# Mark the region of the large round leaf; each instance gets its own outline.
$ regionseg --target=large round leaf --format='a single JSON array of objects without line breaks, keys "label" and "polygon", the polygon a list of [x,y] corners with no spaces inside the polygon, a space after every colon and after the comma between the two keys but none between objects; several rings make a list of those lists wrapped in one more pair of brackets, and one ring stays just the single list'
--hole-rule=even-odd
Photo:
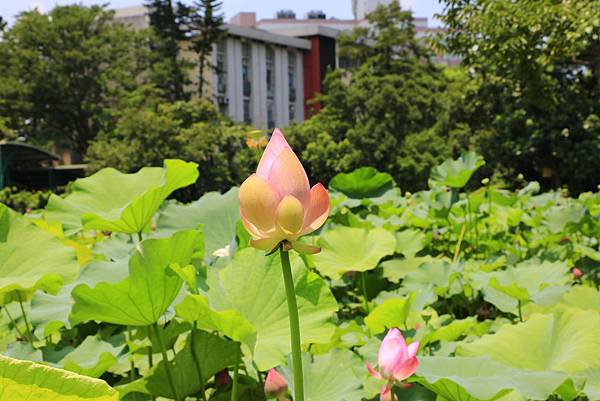
[{"label": "large round leaf", "polygon": [[[363,392],[361,388],[361,379],[367,371],[366,367],[359,357],[349,350],[334,349],[326,354],[312,356],[308,354],[303,354],[304,387],[306,400],[315,401],[359,401],[363,399]],[[290,391],[294,387],[291,359],[287,366],[282,369],[284,376],[290,384]]]},{"label": "large round leaf", "polygon": [[79,346],[69,353],[57,363],[58,366],[70,371],[87,376],[94,377],[99,377],[113,365],[117,362],[117,357],[123,348],[123,346],[115,346],[108,342],[102,340],[96,336],[87,336]]},{"label": "large round leaf", "polygon": [[27,361],[17,360],[0,355],[0,399],[10,401],[24,400],[33,401],[118,401],[118,393],[109,387],[104,381],[83,376],[73,373]]},{"label": "large round leaf", "polygon": [[71,194],[64,198],[54,195],[49,198],[45,216],[48,221],[57,221],[63,224],[66,233],[73,233],[81,229],[95,229],[129,233],[137,233],[149,230],[152,217],[167,197],[175,190],[194,183],[198,177],[197,164],[178,160],[165,160],[163,168],[153,167],[144,168],[133,174],[125,174],[111,168],[103,169],[93,175],[74,182]]},{"label": "large round leaf", "polygon": [[[266,257],[264,253],[251,248],[245,248],[234,255],[232,264],[222,269],[211,269],[208,273],[207,283],[209,288],[205,294],[212,309],[221,312],[217,318],[214,314],[196,316],[200,327],[215,328],[231,338],[238,338],[249,347],[259,368],[265,370],[284,362],[291,351],[289,338],[290,334],[285,288],[278,254]],[[304,344],[316,342],[328,342],[335,328],[328,323],[337,309],[337,302],[323,280],[317,275],[309,271],[304,267],[300,258],[292,258],[292,265],[301,329],[301,339]],[[236,326],[236,319],[240,316],[244,318],[240,322],[245,328],[241,332]],[[252,324],[256,332],[255,336],[249,331]],[[185,316],[183,309],[179,308],[178,313]],[[188,311],[188,316],[193,318],[193,311]],[[187,304],[193,307],[194,303]]]},{"label": "large round leaf", "polygon": [[342,193],[351,198],[360,199],[380,196],[395,185],[391,174],[378,172],[374,167],[362,167],[350,173],[338,173],[330,182],[329,187],[337,191]]},{"label": "large round leaf", "polygon": [[343,273],[349,271],[367,271],[375,268],[383,257],[394,253],[396,246],[396,240],[393,234],[383,228],[378,228],[370,230],[340,226],[322,233],[319,241],[322,251],[313,257],[317,269],[320,273],[336,279]]},{"label": "large round leaf", "polygon": [[453,357],[419,357],[420,363],[417,372],[418,377],[416,380],[445,399],[451,401],[490,400],[514,391],[526,399],[542,400],[546,399],[558,389],[567,379],[567,374],[556,372],[537,372],[509,367],[486,357],[473,358]]},{"label": "large round leaf", "polygon": [[486,355],[500,362],[514,367],[539,371],[558,371],[573,373],[600,366],[600,315],[594,311],[577,309],[559,306],[553,314],[534,314],[526,322],[515,325],[507,325],[500,328],[497,333],[485,336],[471,343],[462,343],[457,350],[457,354],[465,356],[475,356]]},{"label": "large round leaf", "polygon": [[475,171],[485,163],[484,159],[479,155],[471,151],[463,153],[457,160],[448,159],[440,165],[433,168],[431,171],[429,182],[429,186],[433,188],[441,186],[446,186],[454,188],[461,188],[465,186]]},{"label": "large round leaf", "polygon": [[173,237],[161,239],[149,239],[142,242],[139,249],[131,257],[129,263],[129,277],[116,284],[101,282],[92,288],[85,284],[81,284],[74,288],[72,294],[75,301],[70,318],[73,323],[91,320],[97,320],[105,322],[125,325],[144,326],[154,323],[163,315],[180,291],[183,281],[169,266],[175,264],[182,266],[188,265],[196,248],[202,245],[202,236],[200,232],[192,230],[176,233]]},{"label": "large round leaf", "polygon": [[0,306],[20,296],[24,299],[30,297],[37,288],[52,293],[56,293],[63,283],[76,279],[79,269],[74,249],[66,246],[49,232],[39,228],[23,217],[0,204],[0,212],[4,216],[0,221],[0,230],[3,234],[3,240],[0,244]]},{"label": "large round leaf", "polygon": [[160,212],[157,231],[169,233],[184,229],[191,229],[203,224],[203,231],[205,239],[206,256],[212,255],[215,250],[223,248],[230,244],[235,238],[237,225],[240,215],[238,201],[238,188],[232,188],[226,193],[221,195],[217,192],[209,192],[196,201],[185,205],[170,204]]}]

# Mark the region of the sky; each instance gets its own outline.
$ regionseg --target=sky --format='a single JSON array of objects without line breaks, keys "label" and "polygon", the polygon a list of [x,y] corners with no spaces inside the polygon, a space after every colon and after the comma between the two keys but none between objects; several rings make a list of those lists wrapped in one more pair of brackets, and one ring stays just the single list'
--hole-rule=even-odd
[{"label": "sky", "polygon": [[[306,12],[312,10],[323,10],[328,18],[333,16],[341,19],[352,18],[351,0],[223,0],[223,11],[227,20],[238,12],[243,11],[256,11],[258,18],[272,18],[277,10],[290,9],[294,11],[298,17],[303,17]],[[56,4],[62,5],[67,4],[80,3],[87,5],[108,3],[111,8],[140,5],[145,0],[0,0],[0,15],[11,23],[15,15],[22,11],[36,7],[43,12],[49,10]],[[439,25],[438,21],[433,20],[433,15],[443,10],[438,0],[401,0],[404,7],[411,8],[417,17],[427,17],[430,21],[429,26],[435,26]],[[184,2],[189,3],[189,0]]]}]

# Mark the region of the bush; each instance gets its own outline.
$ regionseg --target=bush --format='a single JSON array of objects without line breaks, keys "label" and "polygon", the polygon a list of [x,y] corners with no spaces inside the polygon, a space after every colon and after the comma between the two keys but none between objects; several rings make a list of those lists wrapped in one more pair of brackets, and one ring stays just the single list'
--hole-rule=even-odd
[{"label": "bush", "polygon": [[4,187],[0,192],[0,202],[19,212],[24,213],[35,210],[44,208],[52,192],[50,191],[35,191],[21,190],[16,187]]}]

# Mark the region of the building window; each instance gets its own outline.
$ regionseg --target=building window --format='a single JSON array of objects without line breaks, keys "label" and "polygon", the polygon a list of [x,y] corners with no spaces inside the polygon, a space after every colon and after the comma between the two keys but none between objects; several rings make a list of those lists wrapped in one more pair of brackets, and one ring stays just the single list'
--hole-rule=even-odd
[{"label": "building window", "polygon": [[252,123],[251,112],[251,106],[250,101],[252,88],[251,81],[251,45],[247,42],[242,42],[242,74],[243,92],[244,114],[244,122],[250,124]]},{"label": "building window", "polygon": [[296,110],[296,56],[295,52],[290,51],[288,54],[288,89],[289,111],[289,121],[295,120]]},{"label": "building window", "polygon": [[228,110],[228,100],[226,96],[227,88],[227,77],[226,54],[226,45],[225,41],[221,41],[217,43],[217,63],[216,67],[217,81],[217,99],[219,110],[222,114],[226,115]]},{"label": "building window", "polygon": [[274,98],[275,92],[275,60],[274,51],[273,47],[269,46],[266,49],[266,76],[267,98],[267,124],[269,129],[275,126]]}]

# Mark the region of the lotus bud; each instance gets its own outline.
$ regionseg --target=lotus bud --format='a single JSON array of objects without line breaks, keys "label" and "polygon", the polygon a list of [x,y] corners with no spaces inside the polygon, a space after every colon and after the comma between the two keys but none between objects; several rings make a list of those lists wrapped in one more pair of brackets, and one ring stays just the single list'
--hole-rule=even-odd
[{"label": "lotus bud", "polygon": [[572,272],[573,277],[578,280],[579,279],[583,276],[583,274],[582,270],[576,267],[573,267]]},{"label": "lotus bud", "polygon": [[481,180],[481,182],[484,186],[485,185],[489,184],[490,180],[489,178],[485,178]]},{"label": "lotus bud", "polygon": [[376,378],[398,383],[414,374],[417,368],[419,363],[416,356],[419,346],[419,342],[413,342],[408,346],[399,329],[394,328],[389,330],[381,344],[378,354],[378,365],[379,371],[376,371],[369,363],[367,366],[372,376]]},{"label": "lotus bud", "polygon": [[215,383],[217,388],[225,388],[229,386],[232,380],[227,369],[223,369],[215,375]]},{"label": "lotus bud", "polygon": [[324,224],[329,214],[330,205],[328,192],[320,182],[310,188],[307,174],[298,158],[287,142],[279,129],[275,129],[259,163],[256,173],[247,178],[240,187],[239,198],[241,220],[252,238],[249,245],[262,250],[272,251],[282,243],[288,244],[300,253],[317,253],[320,249],[297,241],[300,237],[316,230]]},{"label": "lotus bud", "polygon": [[264,391],[267,398],[279,398],[283,396],[287,392],[288,388],[287,382],[283,376],[273,368],[269,370],[264,386]]}]

